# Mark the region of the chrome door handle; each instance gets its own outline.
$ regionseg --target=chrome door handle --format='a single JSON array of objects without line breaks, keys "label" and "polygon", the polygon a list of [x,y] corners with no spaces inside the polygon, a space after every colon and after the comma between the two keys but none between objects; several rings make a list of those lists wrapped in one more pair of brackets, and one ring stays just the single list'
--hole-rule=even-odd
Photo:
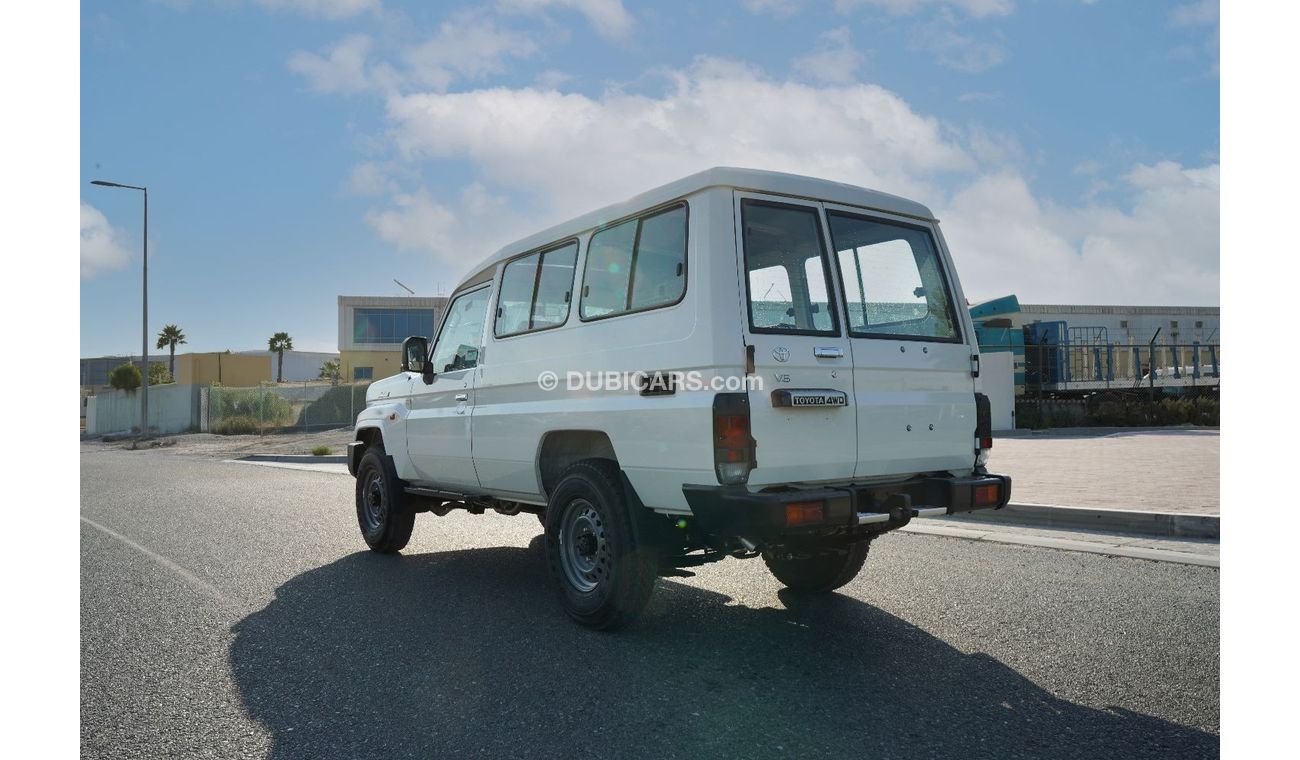
[{"label": "chrome door handle", "polygon": [[813,349],[814,356],[818,358],[843,358],[844,355],[843,348],[831,346],[831,347],[820,346]]},{"label": "chrome door handle", "polygon": [[457,394],[454,399],[459,402],[465,402],[469,399],[467,394]]}]

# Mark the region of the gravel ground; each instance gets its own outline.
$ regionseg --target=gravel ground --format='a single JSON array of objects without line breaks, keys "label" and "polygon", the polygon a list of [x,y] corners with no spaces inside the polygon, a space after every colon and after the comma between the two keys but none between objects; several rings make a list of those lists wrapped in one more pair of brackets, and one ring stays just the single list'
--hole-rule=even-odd
[{"label": "gravel ground", "polygon": [[838,594],[807,600],[783,591],[758,561],[725,561],[687,579],[662,579],[648,613],[638,627],[610,636],[571,625],[552,598],[532,516],[420,516],[410,547],[398,557],[366,553],[356,529],[350,479],[332,474],[235,465],[165,450],[130,452],[100,446],[82,455],[82,750],[85,757],[704,757],[1217,757],[1219,746],[1219,573],[1206,568],[896,533],[875,542],[865,572]]}]

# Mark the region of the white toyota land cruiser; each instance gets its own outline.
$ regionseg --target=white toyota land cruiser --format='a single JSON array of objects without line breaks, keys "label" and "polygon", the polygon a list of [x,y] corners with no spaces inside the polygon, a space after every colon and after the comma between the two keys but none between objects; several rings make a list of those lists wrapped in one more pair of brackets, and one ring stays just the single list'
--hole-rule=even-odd
[{"label": "white toyota land cruiser", "polygon": [[820,593],[843,586],[860,571],[872,540],[916,518],[1001,507],[1010,499],[1010,478],[984,471],[991,440],[988,402],[979,391],[979,354],[966,302],[937,222],[926,206],[887,194],[802,176],[715,167],[508,245],[473,271],[452,294],[435,340],[414,336],[404,343],[402,373],[371,384],[348,451],[360,528],[371,550],[394,553],[407,545],[417,512],[533,513],[543,521],[548,564],[566,612],[580,624],[606,629],[625,625],[642,612],[658,575],[690,575],[686,568],[730,557],[761,557],[776,578],[790,589]]}]

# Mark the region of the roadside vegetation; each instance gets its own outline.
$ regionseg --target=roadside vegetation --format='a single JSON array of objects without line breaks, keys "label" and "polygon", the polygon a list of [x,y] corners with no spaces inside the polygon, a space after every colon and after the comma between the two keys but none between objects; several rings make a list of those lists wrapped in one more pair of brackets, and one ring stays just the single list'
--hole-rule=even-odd
[{"label": "roadside vegetation", "polygon": [[142,373],[138,367],[130,363],[125,363],[113,369],[109,374],[109,383],[112,388],[130,393],[138,389],[142,383]]},{"label": "roadside vegetation", "polygon": [[1016,427],[1024,429],[1101,426],[1108,427],[1140,427],[1190,425],[1218,427],[1220,402],[1216,399],[1206,397],[1149,399],[1123,396],[1094,397],[1085,400],[1033,399],[1017,401],[1015,411]]}]

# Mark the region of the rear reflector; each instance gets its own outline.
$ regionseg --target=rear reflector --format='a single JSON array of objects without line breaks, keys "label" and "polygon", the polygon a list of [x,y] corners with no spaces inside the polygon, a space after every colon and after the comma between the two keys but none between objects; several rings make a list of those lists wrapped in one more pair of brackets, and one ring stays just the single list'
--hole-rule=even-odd
[{"label": "rear reflector", "polygon": [[997,504],[1000,500],[1000,488],[998,484],[989,484],[975,487],[972,498],[974,506],[985,506],[993,504]]},{"label": "rear reflector", "polygon": [[824,507],[823,502],[815,501],[813,502],[801,502],[789,503],[785,505],[786,527],[794,527],[824,523]]},{"label": "rear reflector", "polygon": [[990,437],[985,437],[980,439],[979,444],[979,448],[984,450],[991,449],[993,444],[993,439],[990,435]]}]

